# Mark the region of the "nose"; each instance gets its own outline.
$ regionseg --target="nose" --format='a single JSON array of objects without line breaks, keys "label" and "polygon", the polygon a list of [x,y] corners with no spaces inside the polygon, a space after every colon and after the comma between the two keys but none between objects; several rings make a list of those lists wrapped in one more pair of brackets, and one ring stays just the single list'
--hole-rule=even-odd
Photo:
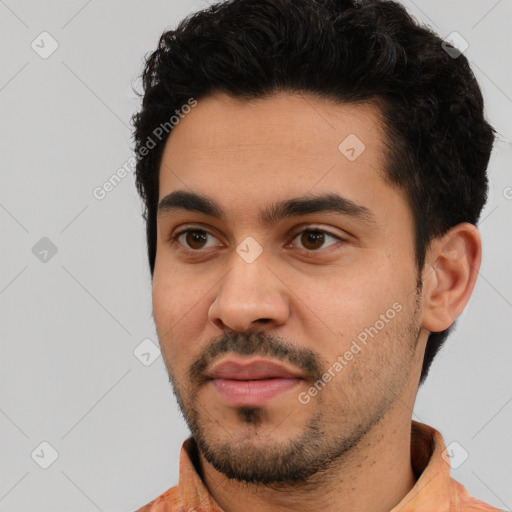
[{"label": "nose", "polygon": [[230,269],[220,282],[218,291],[215,300],[210,306],[208,314],[209,320],[222,330],[231,329],[235,331],[244,331],[253,329],[261,324],[271,324],[278,327],[286,322],[290,314],[290,309],[286,286],[266,264],[263,254],[250,264],[245,261],[237,254],[233,254],[233,262]]}]

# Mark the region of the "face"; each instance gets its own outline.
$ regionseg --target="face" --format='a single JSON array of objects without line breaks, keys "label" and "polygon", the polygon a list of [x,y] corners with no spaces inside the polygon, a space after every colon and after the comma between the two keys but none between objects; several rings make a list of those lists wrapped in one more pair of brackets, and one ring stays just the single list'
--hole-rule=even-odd
[{"label": "face", "polygon": [[340,104],[306,95],[282,93],[254,101],[240,100],[218,93],[202,99],[173,130],[166,144],[159,176],[159,203],[157,247],[153,284],[154,316],[162,352],[177,399],[202,455],[215,469],[231,478],[264,484],[305,479],[348,455],[382,419],[393,413],[397,400],[409,400],[417,388],[422,358],[418,355],[421,308],[418,300],[412,216],[404,194],[384,181],[385,158],[384,129],[377,106]]}]

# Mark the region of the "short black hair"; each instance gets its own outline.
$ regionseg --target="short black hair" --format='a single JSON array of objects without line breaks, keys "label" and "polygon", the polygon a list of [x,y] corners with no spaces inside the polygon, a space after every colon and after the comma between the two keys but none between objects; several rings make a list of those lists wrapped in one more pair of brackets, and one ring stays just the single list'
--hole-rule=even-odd
[{"label": "short black hair", "polygon": [[[241,99],[258,99],[283,91],[307,93],[341,103],[378,103],[386,129],[387,182],[405,191],[414,219],[416,260],[419,274],[423,268],[429,242],[461,222],[476,224],[487,198],[488,183],[486,171],[496,133],[484,117],[482,93],[465,56],[456,52],[428,27],[418,25],[399,2],[379,0],[229,0],[214,4],[184,19],[177,27],[162,34],[156,50],[146,57],[142,78],[144,90],[141,110],[133,116],[136,162],[136,186],[143,200],[150,271],[153,277],[156,252],[156,216],[159,191],[159,170],[165,142],[172,129],[169,119],[186,104],[214,92],[222,92]],[[422,385],[433,360],[451,328],[429,335],[420,380]]]}]

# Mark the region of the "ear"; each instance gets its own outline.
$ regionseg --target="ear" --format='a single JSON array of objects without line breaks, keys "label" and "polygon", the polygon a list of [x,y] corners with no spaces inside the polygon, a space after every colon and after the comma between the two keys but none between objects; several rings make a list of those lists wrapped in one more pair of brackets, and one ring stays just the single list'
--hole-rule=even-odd
[{"label": "ear", "polygon": [[467,223],[462,223],[453,227],[442,237],[434,239],[427,250],[422,276],[423,280],[423,307],[422,326],[431,332],[439,332],[448,328],[462,312],[472,294],[478,274],[481,262],[481,240],[478,230],[474,225]]}]

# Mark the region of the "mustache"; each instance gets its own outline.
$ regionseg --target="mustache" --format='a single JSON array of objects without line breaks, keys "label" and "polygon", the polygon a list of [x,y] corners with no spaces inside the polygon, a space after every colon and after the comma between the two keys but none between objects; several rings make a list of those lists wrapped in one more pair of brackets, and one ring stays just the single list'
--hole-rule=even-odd
[{"label": "mustache", "polygon": [[222,355],[229,354],[248,356],[256,355],[268,357],[289,363],[299,368],[310,377],[313,382],[321,378],[323,374],[322,365],[317,354],[311,350],[298,347],[280,337],[274,337],[263,331],[242,332],[226,331],[210,343],[202,352],[198,358],[190,367],[189,376],[192,383],[198,386],[206,381],[205,373]]}]

